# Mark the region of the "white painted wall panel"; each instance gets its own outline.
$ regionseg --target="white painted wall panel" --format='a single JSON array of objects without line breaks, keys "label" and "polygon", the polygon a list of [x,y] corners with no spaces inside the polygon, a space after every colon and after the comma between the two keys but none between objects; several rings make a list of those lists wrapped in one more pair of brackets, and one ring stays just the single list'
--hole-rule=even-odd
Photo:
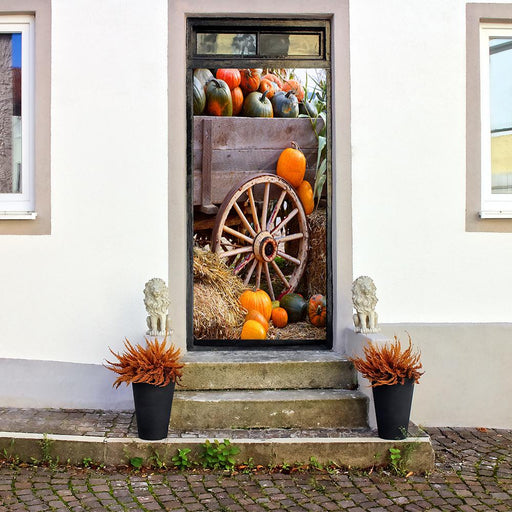
[{"label": "white painted wall panel", "polygon": [[145,315],[142,290],[146,281],[155,275],[167,279],[168,268],[167,233],[167,4],[165,0],[152,1],[151,9],[139,2],[88,0],[52,0],[52,236],[0,237],[2,292],[0,296],[1,357],[97,363],[107,355],[107,346],[120,347],[125,336],[133,338],[144,333]]},{"label": "white painted wall panel", "polygon": [[508,234],[465,233],[465,129],[465,2],[440,0],[407,2],[396,0],[385,3],[367,0],[351,3],[352,140],[353,146],[353,231],[354,277],[363,274],[371,275],[376,282],[379,299],[378,310],[384,322],[512,322],[509,291],[512,286],[512,274],[508,270],[512,253],[512,237]]}]

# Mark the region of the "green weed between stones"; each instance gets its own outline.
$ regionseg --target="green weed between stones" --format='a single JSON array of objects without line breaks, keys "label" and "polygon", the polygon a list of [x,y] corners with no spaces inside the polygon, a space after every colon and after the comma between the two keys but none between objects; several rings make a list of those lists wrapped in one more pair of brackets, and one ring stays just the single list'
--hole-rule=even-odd
[{"label": "green weed between stones", "polygon": [[129,460],[130,465],[133,469],[138,470],[139,470],[143,467],[144,459],[141,457],[130,457]]},{"label": "green weed between stones", "polygon": [[34,465],[42,465],[47,466],[52,469],[56,469],[59,464],[59,457],[54,458],[51,454],[52,446],[54,441],[48,438],[48,435],[44,432],[43,437],[39,443],[41,454],[41,459],[37,459],[31,456],[31,463]]},{"label": "green weed between stones", "polygon": [[407,476],[409,472],[407,468],[408,463],[410,459],[411,455],[417,447],[418,443],[411,442],[413,443],[405,443],[401,445],[400,444],[400,448],[395,447],[393,448],[389,448],[390,460],[390,466],[392,471],[398,476]]},{"label": "green weed between stones", "polygon": [[177,454],[172,457],[172,462],[175,467],[180,470],[190,469],[193,465],[192,461],[189,460],[188,455],[191,451],[188,447],[183,449],[177,449]]},{"label": "green weed between stones", "polygon": [[323,470],[324,468],[324,466],[313,456],[311,456],[309,462],[309,464],[310,468],[311,468],[319,470]]},{"label": "green weed between stones", "polygon": [[156,468],[159,469],[166,469],[166,463],[162,459],[159,453],[155,450],[154,449],[153,455],[149,457],[149,459],[151,466]]},{"label": "green weed between stones", "polygon": [[234,445],[233,446],[227,438],[222,443],[216,439],[212,444],[208,439],[201,445],[203,450],[200,455],[203,467],[209,469],[214,469],[233,470],[236,462],[235,456],[240,452],[240,448]]},{"label": "green weed between stones", "polygon": [[16,454],[14,452],[14,448],[15,440],[11,439],[10,443],[9,448],[4,448],[2,452],[3,458],[7,464],[8,464],[12,467],[18,466],[20,463],[20,457]]},{"label": "green weed between stones", "polygon": [[316,492],[324,494],[326,493],[326,486],[319,483],[317,480],[316,476],[313,474],[310,478],[308,483]]}]

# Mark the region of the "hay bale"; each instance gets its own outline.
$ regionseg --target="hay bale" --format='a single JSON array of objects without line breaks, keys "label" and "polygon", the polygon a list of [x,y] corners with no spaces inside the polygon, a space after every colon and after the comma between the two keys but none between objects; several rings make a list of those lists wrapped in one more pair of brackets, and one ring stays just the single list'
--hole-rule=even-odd
[{"label": "hay bale", "polygon": [[283,328],[278,328],[271,326],[268,331],[267,338],[277,340],[277,339],[286,340],[290,339],[303,340],[326,340],[326,327],[322,328],[316,327],[309,323],[304,321],[304,322],[291,323]]},{"label": "hay bale", "polygon": [[308,262],[306,267],[307,285],[307,293],[309,297],[315,294],[326,295],[327,240],[326,231],[326,210],[316,210],[308,216],[308,223],[310,238],[310,244],[308,258]]},{"label": "hay bale", "polygon": [[194,295],[193,318],[194,338],[199,339],[235,339],[239,338],[244,318],[244,312],[239,303],[239,298],[245,287],[241,279],[237,276],[213,253],[196,247],[194,251],[193,271],[194,281]]}]

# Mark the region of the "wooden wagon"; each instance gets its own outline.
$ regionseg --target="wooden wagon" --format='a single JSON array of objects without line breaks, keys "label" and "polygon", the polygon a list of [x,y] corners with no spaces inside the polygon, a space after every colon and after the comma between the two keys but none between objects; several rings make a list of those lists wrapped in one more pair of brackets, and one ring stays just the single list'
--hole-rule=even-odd
[{"label": "wooden wagon", "polygon": [[194,116],[193,162],[194,232],[212,228],[211,248],[243,278],[246,285],[252,284],[258,289],[264,280],[266,287],[273,300],[279,293],[294,290],[304,272],[308,249],[308,226],[304,210],[295,190],[288,182],[276,175],[276,166],[280,153],[293,142],[297,143],[305,155],[307,164],[306,178],[312,185],[314,180],[318,143],[309,118],[286,119]]}]

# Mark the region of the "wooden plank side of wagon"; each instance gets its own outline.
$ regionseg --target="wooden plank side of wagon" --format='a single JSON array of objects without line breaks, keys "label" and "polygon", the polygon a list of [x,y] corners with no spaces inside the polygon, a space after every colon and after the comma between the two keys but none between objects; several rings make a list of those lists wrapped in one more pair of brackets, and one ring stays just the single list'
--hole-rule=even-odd
[{"label": "wooden plank side of wagon", "polygon": [[[194,121],[194,144],[193,153],[194,187],[194,205],[204,205],[209,199],[213,203],[220,204],[229,190],[243,179],[265,172],[275,172],[277,161],[282,150],[290,146],[292,141],[296,142],[306,155],[307,169],[306,179],[313,181],[316,162],[317,142],[309,118],[281,119],[195,116]],[[207,143],[206,152],[202,149]],[[209,132],[205,138],[205,130]]]},{"label": "wooden plank side of wagon", "polygon": [[[273,149],[261,148],[257,150],[253,149],[214,150],[213,148],[210,152],[211,172],[228,172],[253,169],[258,169],[262,172],[270,172],[275,173],[277,161],[283,149]],[[316,165],[317,152],[317,148],[301,148],[306,158],[307,168],[312,167]],[[201,171],[204,167],[203,163],[205,159],[205,152],[197,149],[194,153],[194,170]]]},{"label": "wooden plank side of wagon", "polygon": [[317,141],[311,126],[311,121],[307,118],[286,119],[282,118],[262,118],[194,116],[194,148],[202,148],[202,120],[213,120],[214,130],[212,138],[212,149],[255,149],[266,148],[283,149],[289,145],[291,141],[295,141],[303,148],[312,148],[317,146]]},{"label": "wooden plank side of wagon", "polygon": [[[227,193],[236,185],[245,179],[262,174],[261,169],[252,169],[254,170],[236,171],[228,173],[219,172],[214,174],[214,178],[211,189],[211,198],[213,203],[220,204],[224,199]],[[202,172],[197,170],[198,171],[194,171],[194,199],[200,201],[196,204],[201,204],[202,190]],[[308,169],[304,178],[312,184],[314,183],[315,171],[312,169]]]}]

